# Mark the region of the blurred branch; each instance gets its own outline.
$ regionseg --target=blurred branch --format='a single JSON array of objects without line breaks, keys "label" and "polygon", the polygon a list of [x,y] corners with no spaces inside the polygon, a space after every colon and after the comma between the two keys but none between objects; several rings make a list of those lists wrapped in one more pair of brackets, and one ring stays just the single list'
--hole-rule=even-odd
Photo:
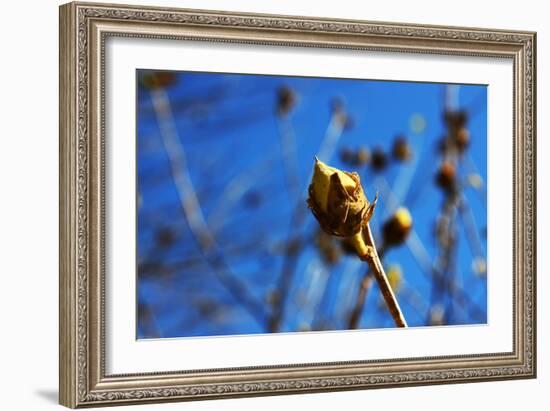
[{"label": "blurred branch", "polygon": [[287,188],[290,200],[295,202],[299,202],[300,192],[300,183],[297,163],[295,137],[288,115],[280,116],[278,121],[280,138],[281,150],[287,183]]},{"label": "blurred branch", "polygon": [[469,151],[464,153],[463,160],[468,170],[468,172],[472,175],[478,176],[480,180],[479,182],[479,186],[477,187],[470,185],[475,191],[478,196],[480,201],[483,206],[487,209],[487,190],[486,185],[482,178],[476,165],[472,158],[472,157]]},{"label": "blurred branch", "polygon": [[[418,167],[423,150],[424,145],[422,143],[421,146],[414,150],[413,161],[409,164],[401,164],[398,174],[394,181],[393,188],[389,190],[393,194],[386,201],[387,205],[386,210],[386,217],[390,215],[402,204],[404,204],[406,198],[410,190],[413,179],[418,169]],[[383,183],[389,188],[387,181],[384,178]]]},{"label": "blurred branch", "polygon": [[138,312],[137,314],[139,319],[138,323],[139,325],[139,329],[138,338],[162,338],[161,330],[157,322],[156,317],[150,305],[146,302],[142,298],[138,305]]},{"label": "blurred branch", "polygon": [[421,271],[430,281],[434,281],[435,278],[443,284],[443,285],[452,289],[457,297],[457,302],[470,309],[473,316],[477,317],[481,319],[485,318],[485,311],[478,307],[470,297],[468,293],[451,281],[445,278],[444,276],[433,263],[431,258],[420,239],[414,230],[409,234],[409,236],[406,243],[415,260],[421,269]]},{"label": "blurred branch", "polygon": [[302,322],[306,329],[313,329],[313,325],[315,321],[315,315],[318,311],[330,274],[330,273],[325,265],[319,263],[316,259],[314,265],[310,262],[306,268],[305,272],[306,280],[304,285],[306,290],[304,301],[304,308],[302,311]]},{"label": "blurred branch", "polygon": [[[167,274],[171,274],[180,271],[184,269],[197,268],[204,262],[204,258],[201,253],[200,255],[192,256],[182,259],[175,260],[168,263],[163,263],[162,259],[144,258],[145,263],[143,267],[140,266],[140,275],[150,275],[158,273],[158,268],[161,264]],[[230,242],[222,249],[223,253],[226,258],[233,256],[241,256],[244,254],[253,253],[258,251],[258,245],[261,240],[266,238],[265,231],[260,231],[258,234],[245,242],[240,243]],[[155,249],[149,254],[156,255],[158,249]],[[183,253],[186,255],[190,253]]]},{"label": "blurred branch", "polygon": [[265,324],[265,314],[263,305],[257,302],[248,292],[246,287],[233,275],[205,221],[188,171],[185,150],[179,139],[173,117],[168,97],[163,88],[152,88],[150,92],[154,108],[158,119],[162,140],[170,162],[174,182],[180,198],[180,203],[195,241],[220,282],[244,308],[248,311],[252,318],[256,319],[261,325]]},{"label": "blurred branch", "polygon": [[458,207],[461,215],[465,230],[467,239],[471,249],[473,255],[477,258],[484,258],[485,253],[479,234],[476,221],[472,211],[469,205],[463,196],[458,202]]},{"label": "blurred branch", "polygon": [[347,325],[349,329],[358,329],[359,321],[363,312],[363,310],[368,292],[371,287],[373,283],[373,278],[369,270],[363,277],[361,281],[359,286],[359,290],[355,305],[350,314]]},{"label": "blurred branch", "polygon": [[[442,280],[449,276],[454,272],[452,268],[457,248],[456,211],[456,205],[458,200],[457,195],[448,193],[445,197],[441,212],[436,220],[436,236],[439,247],[439,251],[437,261],[438,272],[440,275],[434,276],[432,283],[431,298],[431,306],[435,305],[441,297],[445,289],[449,294],[453,294],[453,289],[448,286],[451,282]],[[448,310],[452,310],[452,296],[448,306]],[[446,316],[450,316],[450,311]]]},{"label": "blurred branch", "polygon": [[228,183],[222,192],[212,214],[208,217],[208,224],[214,232],[217,232],[226,215],[234,204],[240,200],[248,191],[252,187],[264,176],[271,171],[275,164],[275,155],[273,154],[266,158],[261,155],[259,161],[236,176]]},{"label": "blurred branch", "polygon": [[404,282],[400,291],[399,292],[400,299],[404,300],[412,307],[413,307],[419,318],[424,319],[426,314],[429,310],[429,306],[424,300],[421,295],[416,289],[412,287],[406,282]]},{"label": "blurred branch", "polygon": [[[290,247],[284,257],[281,273],[276,288],[279,295],[274,305],[272,315],[269,322],[269,331],[274,332],[279,331],[281,321],[284,314],[284,309],[288,298],[288,294],[293,275],[298,261],[298,249],[303,246],[299,241],[296,232],[300,232],[307,212],[307,208],[305,204],[305,195],[301,195],[295,207],[291,218],[288,237],[286,244]],[[339,120],[339,115],[335,112],[333,112],[323,139],[317,153],[317,157],[324,160],[330,159],[334,153],[338,141],[342,134],[345,124]],[[311,181],[312,170],[309,177],[306,181]]]},{"label": "blurred branch", "polygon": [[354,295],[358,292],[356,280],[363,268],[361,261],[354,256],[351,258],[347,258],[346,263],[342,270],[342,277],[336,295],[337,303],[334,311],[333,317],[337,320],[345,319],[344,324],[347,326],[349,312],[353,309],[354,299]]}]

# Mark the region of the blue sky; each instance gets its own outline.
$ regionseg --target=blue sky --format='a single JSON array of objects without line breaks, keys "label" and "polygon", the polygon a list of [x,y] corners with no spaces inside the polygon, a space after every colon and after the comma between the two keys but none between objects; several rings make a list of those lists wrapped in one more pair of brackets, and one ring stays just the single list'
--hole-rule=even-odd
[{"label": "blue sky", "polygon": [[[187,170],[203,214],[227,270],[266,311],[256,316],[225,287],[194,240],[181,205],[163,135],[163,120],[153,104],[151,90],[138,85],[137,177],[138,181],[138,338],[264,333],[267,329],[262,317],[269,317],[270,303],[282,272],[289,235],[302,240],[281,325],[281,331],[343,329],[365,267],[352,256],[343,255],[335,265],[325,265],[314,242],[319,225],[308,211],[298,225],[291,226],[291,217],[298,207],[306,207],[305,196],[315,156],[325,140],[334,137],[338,144],[321,159],[330,165],[359,173],[368,198],[381,195],[371,226],[379,242],[382,224],[398,205],[407,207],[413,218],[413,226],[424,254],[435,264],[439,249],[434,234],[434,224],[445,197],[433,181],[441,159],[436,146],[446,130],[443,114],[445,106],[467,111],[470,145],[456,166],[468,212],[456,218],[457,240],[455,269],[448,273],[461,291],[457,293],[446,292],[434,300],[432,275],[424,270],[407,244],[389,250],[383,258],[386,268],[399,264],[404,280],[397,296],[410,326],[427,326],[431,313],[444,310],[447,325],[486,323],[486,277],[473,271],[472,225],[483,252],[487,249],[485,192],[487,160],[487,88],[483,85],[453,85],[406,82],[183,72],[175,72],[175,81],[164,89],[178,141],[185,153]],[[409,162],[391,161],[383,172],[375,172],[369,165],[353,166],[341,160],[341,149],[376,148],[389,152],[396,136],[404,134],[414,154]],[[360,325],[362,329],[394,326],[382,303],[376,286],[368,294]],[[339,100],[354,124],[340,133],[328,131],[334,101]],[[287,116],[277,116],[277,95],[282,86],[295,91],[298,101]],[[467,184],[475,174],[483,183],[479,190]],[[289,190],[289,166],[295,188]],[[141,70],[141,78],[153,72]]]}]

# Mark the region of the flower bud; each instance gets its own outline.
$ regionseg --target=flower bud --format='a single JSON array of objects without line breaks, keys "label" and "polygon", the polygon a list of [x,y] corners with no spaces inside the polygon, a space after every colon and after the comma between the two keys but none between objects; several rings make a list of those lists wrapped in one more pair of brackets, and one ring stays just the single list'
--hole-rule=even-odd
[{"label": "flower bud", "polygon": [[446,191],[451,192],[455,188],[456,172],[455,166],[449,161],[444,161],[441,165],[436,175],[436,182],[439,187]]},{"label": "flower bud", "polygon": [[156,234],[156,240],[160,248],[168,248],[174,244],[177,239],[177,235],[176,234],[172,229],[168,228],[161,228]]},{"label": "flower bud", "polygon": [[295,238],[287,242],[284,250],[287,255],[297,255],[300,250],[302,246],[302,244],[300,240],[296,238]]},{"label": "flower bud", "polygon": [[426,121],[425,117],[421,114],[419,113],[414,113],[410,118],[409,123],[411,131],[416,134],[422,133],[426,128]]},{"label": "flower bud", "polygon": [[396,292],[401,288],[403,281],[403,274],[400,265],[396,264],[391,264],[387,270],[386,274],[391,287],[394,292]]},{"label": "flower bud", "polygon": [[161,71],[157,72],[151,72],[140,75],[140,82],[145,88],[152,89],[165,88],[172,85],[176,82],[176,76],[173,72],[169,71]]},{"label": "flower bud", "polygon": [[476,189],[480,189],[483,185],[483,180],[481,176],[476,173],[472,173],[467,176],[467,181],[470,186]]},{"label": "flower bud", "polygon": [[384,224],[383,228],[384,244],[388,246],[400,245],[405,241],[412,227],[413,220],[407,208],[401,206]]},{"label": "flower bud", "polygon": [[331,111],[334,113],[343,112],[344,110],[344,103],[341,98],[337,97],[335,97],[331,99],[330,105]]},{"label": "flower bud", "polygon": [[454,134],[454,142],[457,149],[459,153],[463,153],[464,151],[468,146],[470,142],[470,135],[468,129],[464,127],[460,127]]},{"label": "flower bud", "polygon": [[406,138],[403,136],[398,136],[395,140],[393,144],[392,151],[392,155],[395,160],[403,162],[409,161],[411,159],[412,155],[411,149],[408,143]]},{"label": "flower bud", "polygon": [[482,276],[486,274],[487,272],[487,263],[484,257],[477,257],[473,260],[472,264],[472,268],[474,272],[477,276]]},{"label": "flower bud", "polygon": [[349,148],[343,148],[340,153],[340,158],[342,162],[353,166],[358,167],[363,166],[369,163],[371,155],[370,150],[366,147],[362,146],[355,151]]},{"label": "flower bud", "polygon": [[279,291],[275,289],[272,289],[267,292],[266,297],[266,302],[272,306],[276,306],[280,301],[281,297]]},{"label": "flower bud", "polygon": [[355,124],[354,120],[346,110],[344,104],[342,100],[338,98],[334,98],[331,102],[331,108],[332,114],[337,124],[344,130],[349,130],[353,128]]},{"label": "flower bud", "polygon": [[372,203],[368,201],[363,191],[358,173],[350,173],[331,167],[316,159],[313,176],[309,189],[308,205],[323,230],[330,234],[343,237],[350,237],[359,233],[363,225],[369,221],[374,211],[376,200]]},{"label": "flower bud", "polygon": [[297,98],[296,93],[290,88],[286,86],[282,86],[278,91],[277,102],[277,113],[281,116],[288,114],[296,104]]},{"label": "flower bud", "polygon": [[374,171],[377,172],[383,171],[386,167],[388,163],[388,157],[384,151],[379,147],[378,147],[373,150],[371,157],[371,166]]},{"label": "flower bud", "polygon": [[353,150],[349,148],[343,148],[340,153],[340,158],[343,163],[350,164],[354,164],[355,162],[355,154]]},{"label": "flower bud", "polygon": [[361,147],[357,149],[356,157],[357,165],[362,166],[367,164],[370,160],[371,154],[367,147]]},{"label": "flower bud", "polygon": [[466,111],[446,111],[444,114],[444,119],[448,127],[452,129],[457,129],[464,126],[466,124],[468,117]]},{"label": "flower bud", "polygon": [[443,135],[438,141],[436,147],[438,153],[442,155],[444,155],[450,151],[451,145],[449,140],[446,135]]}]

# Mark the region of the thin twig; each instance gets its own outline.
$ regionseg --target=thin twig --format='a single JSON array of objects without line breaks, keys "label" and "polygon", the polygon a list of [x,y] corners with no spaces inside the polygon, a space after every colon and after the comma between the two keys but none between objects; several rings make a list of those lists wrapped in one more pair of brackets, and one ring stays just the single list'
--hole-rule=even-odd
[{"label": "thin twig", "polygon": [[281,152],[287,181],[287,188],[289,197],[292,202],[298,202],[300,199],[300,185],[298,167],[296,155],[296,147],[295,136],[290,122],[288,116],[284,116],[278,120],[280,139]]},{"label": "thin twig", "polygon": [[[388,216],[394,213],[397,208],[403,203],[408,194],[411,190],[413,179],[417,172],[424,149],[425,145],[423,143],[424,139],[420,139],[419,147],[413,150],[414,155],[411,164],[404,164],[401,166],[397,176],[394,181],[393,188],[389,188],[393,195],[391,198],[387,199],[386,214]],[[384,179],[385,184],[389,183]]]},{"label": "thin twig", "polygon": [[[437,272],[439,275],[433,277],[430,300],[433,308],[443,297],[443,295],[446,291],[450,299],[445,315],[449,318],[452,310],[453,296],[454,292],[449,285],[455,282],[454,276],[455,272],[454,267],[455,258],[457,249],[456,209],[457,193],[445,193],[442,209],[439,214],[436,220],[436,236],[439,249],[437,260]],[[431,318],[427,318],[428,323]]]},{"label": "thin twig", "polygon": [[[362,315],[369,289],[370,289],[373,283],[373,276],[370,269],[365,272],[361,281],[359,287],[357,295],[353,309],[352,309],[348,319],[348,329],[357,329]],[[382,246],[377,251],[379,259],[382,260],[384,253],[384,247]]]},{"label": "thin twig", "polygon": [[[462,161],[467,169],[467,173],[478,175],[481,179],[481,175],[471,155],[470,151],[466,151],[463,155]],[[476,193],[480,201],[485,209],[487,209],[487,189],[485,181],[481,180],[481,185],[478,187],[472,187]]]},{"label": "thin twig", "polygon": [[374,276],[391,315],[397,327],[407,327],[407,323],[399,305],[396,297],[391,287],[377,251],[371,229],[368,223],[363,228],[365,243],[367,245],[369,252],[359,257],[363,260],[367,262]]},{"label": "thin twig", "polygon": [[354,258],[348,258],[345,265],[342,269],[342,276],[337,290],[335,300],[339,302],[332,307],[332,317],[337,321],[345,317],[344,323],[347,327],[348,321],[348,313],[353,309],[352,307],[354,300],[353,296],[358,292],[357,287],[356,279],[359,274],[359,270],[363,268],[361,260]]},{"label": "thin twig", "polygon": [[414,230],[410,234],[406,242],[409,250],[413,256],[415,261],[421,270],[419,271],[422,273],[431,281],[440,281],[445,286],[452,288],[458,300],[456,301],[463,306],[467,306],[471,311],[471,315],[481,318],[485,315],[483,310],[478,307],[471,299],[469,294],[461,288],[455,283],[445,277],[433,263],[433,259],[429,254],[422,242]]},{"label": "thin twig", "polygon": [[458,207],[465,227],[466,237],[468,241],[473,255],[477,258],[484,258],[485,253],[479,234],[476,221],[472,211],[465,198],[463,196],[458,203]]},{"label": "thin twig", "polygon": [[276,159],[274,155],[268,155],[266,158],[262,157],[256,162],[252,166],[248,167],[229,181],[219,197],[213,209],[214,210],[208,218],[207,222],[215,233],[219,230],[227,214],[233,205],[239,201],[245,195],[248,190],[273,169]]},{"label": "thin twig", "polygon": [[329,279],[329,272],[326,266],[325,266],[314,259],[312,264],[310,263],[306,268],[305,273],[307,280],[305,280],[307,288],[304,299],[304,308],[302,311],[302,322],[310,328],[308,329],[313,329],[315,322],[315,314],[319,311],[324,292]]},{"label": "thin twig", "polygon": [[369,269],[361,281],[355,305],[349,317],[348,324],[348,329],[357,329],[359,324],[359,320],[360,320],[369,290],[374,280]]}]

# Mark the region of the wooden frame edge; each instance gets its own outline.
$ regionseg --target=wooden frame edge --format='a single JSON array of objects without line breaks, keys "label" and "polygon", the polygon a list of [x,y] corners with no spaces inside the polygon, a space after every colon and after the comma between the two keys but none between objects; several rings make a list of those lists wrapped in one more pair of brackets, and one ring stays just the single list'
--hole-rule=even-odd
[{"label": "wooden frame edge", "polygon": [[59,156],[60,160],[59,183],[59,234],[60,238],[59,259],[59,387],[59,400],[60,404],[73,408],[77,406],[77,396],[76,392],[77,382],[76,374],[77,366],[77,346],[75,324],[75,299],[76,279],[74,275],[75,259],[75,235],[76,225],[74,201],[76,197],[75,186],[75,165],[76,159],[74,145],[76,138],[76,131],[74,127],[77,121],[74,109],[76,101],[76,92],[75,85],[76,69],[75,65],[76,57],[76,23],[75,4],[65,4],[59,8],[59,44],[60,48],[59,57]]}]

